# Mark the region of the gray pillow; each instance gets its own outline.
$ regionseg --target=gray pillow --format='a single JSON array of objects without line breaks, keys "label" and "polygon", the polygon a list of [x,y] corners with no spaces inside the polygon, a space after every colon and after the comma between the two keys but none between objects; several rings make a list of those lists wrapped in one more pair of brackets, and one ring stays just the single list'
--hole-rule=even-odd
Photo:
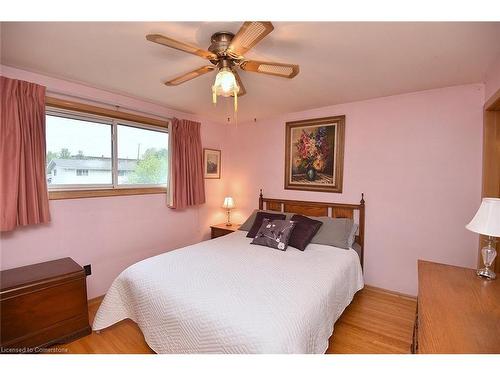
[{"label": "gray pillow", "polygon": [[359,258],[361,259],[361,245],[357,243],[353,243],[352,247],[356,252],[357,253]]},{"label": "gray pillow", "polygon": [[355,223],[353,223],[352,229],[348,238],[348,248],[353,248],[353,246],[355,242],[356,235],[359,225]]},{"label": "gray pillow", "polygon": [[313,218],[322,222],[323,224],[311,241],[311,243],[328,245],[341,248],[347,249],[351,248],[354,242],[356,233],[358,226],[352,219],[342,218],[318,217]]},{"label": "gray pillow", "polygon": [[286,218],[286,220],[290,220],[291,218],[294,214],[292,213],[283,213],[279,211],[265,210],[258,210],[256,208],[253,212],[247,219],[239,228],[239,230],[245,231],[249,231],[252,227],[256,217],[257,212],[264,212],[276,214],[285,214]]},{"label": "gray pillow", "polygon": [[288,245],[289,240],[296,223],[295,221],[285,220],[272,220],[264,218],[261,226],[255,237],[251,243],[277,249],[283,251],[285,251]]}]

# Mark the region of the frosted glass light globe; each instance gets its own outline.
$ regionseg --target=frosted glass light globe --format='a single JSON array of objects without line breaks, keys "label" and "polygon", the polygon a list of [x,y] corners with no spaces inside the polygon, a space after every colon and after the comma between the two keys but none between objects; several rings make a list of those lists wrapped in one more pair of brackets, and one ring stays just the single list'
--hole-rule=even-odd
[{"label": "frosted glass light globe", "polygon": [[228,68],[222,68],[217,74],[213,88],[214,93],[217,95],[227,97],[239,92],[239,88],[237,84],[236,79],[232,71]]}]

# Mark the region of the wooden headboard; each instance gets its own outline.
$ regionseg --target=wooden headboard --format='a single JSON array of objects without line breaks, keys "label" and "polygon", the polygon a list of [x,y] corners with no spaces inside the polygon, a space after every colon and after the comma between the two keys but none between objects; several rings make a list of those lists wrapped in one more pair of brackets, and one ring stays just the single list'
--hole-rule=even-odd
[{"label": "wooden headboard", "polygon": [[333,203],[308,201],[301,201],[284,199],[268,198],[264,198],[261,188],[259,198],[259,210],[268,210],[280,212],[287,212],[300,214],[306,216],[323,216],[335,218],[349,218],[357,221],[359,228],[356,237],[356,241],[360,246],[360,262],[363,267],[364,253],[365,214],[365,204],[364,195],[362,192],[360,204]]}]

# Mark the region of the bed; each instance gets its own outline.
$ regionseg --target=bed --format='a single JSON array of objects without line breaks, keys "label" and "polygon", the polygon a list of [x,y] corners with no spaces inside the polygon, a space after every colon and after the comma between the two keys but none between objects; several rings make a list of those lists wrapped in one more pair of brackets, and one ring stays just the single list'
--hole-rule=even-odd
[{"label": "bed", "polygon": [[328,347],[328,340],[332,333],[335,322],[352,300],[355,293],[363,287],[362,269],[364,226],[364,199],[357,205],[295,201],[264,198],[261,192],[258,208],[276,211],[293,212],[314,216],[353,217],[360,224],[357,236],[358,250],[335,248],[327,245],[309,244],[304,252],[290,247],[284,252],[250,244],[252,239],[246,237],[247,232],[241,231],[155,256],[136,263],[125,270],[116,278],[106,295],[95,317],[92,330],[101,330],[127,318],[136,322],[143,333],[147,343],[156,353],[324,353]]}]

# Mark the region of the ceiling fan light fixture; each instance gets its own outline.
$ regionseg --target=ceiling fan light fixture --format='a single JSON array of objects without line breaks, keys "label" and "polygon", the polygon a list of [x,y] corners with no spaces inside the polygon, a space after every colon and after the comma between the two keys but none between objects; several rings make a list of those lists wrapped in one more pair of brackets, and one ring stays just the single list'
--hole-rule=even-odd
[{"label": "ceiling fan light fixture", "polygon": [[213,102],[215,105],[217,101],[217,96],[221,96],[226,97],[234,96],[235,104],[235,112],[237,109],[237,95],[240,90],[235,76],[230,67],[222,67],[218,73],[217,73],[214,85],[212,86]]},{"label": "ceiling fan light fixture", "polygon": [[217,95],[220,96],[228,97],[234,94],[235,91],[239,93],[239,88],[236,81],[235,75],[229,67],[224,67],[217,73],[214,85],[212,87],[213,92]]}]

